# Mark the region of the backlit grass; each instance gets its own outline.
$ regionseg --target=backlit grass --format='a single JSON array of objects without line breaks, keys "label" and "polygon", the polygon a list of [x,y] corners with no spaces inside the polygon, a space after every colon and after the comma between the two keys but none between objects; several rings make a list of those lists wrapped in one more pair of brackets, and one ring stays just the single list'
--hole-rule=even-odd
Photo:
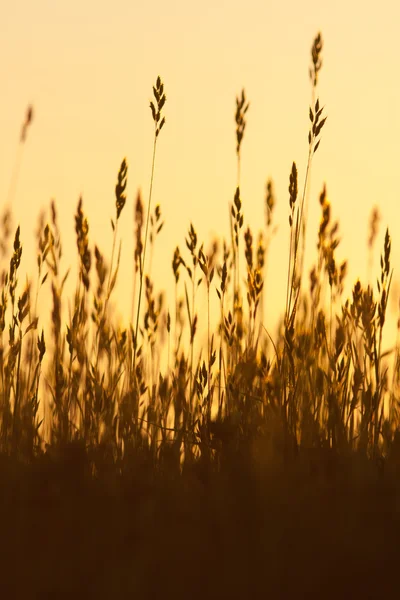
[{"label": "backlit grass", "polygon": [[[326,111],[318,96],[318,75],[321,67],[322,39],[318,34],[312,46],[307,172],[301,176],[294,161],[289,175],[287,207],[291,241],[288,249],[286,303],[276,338],[266,330],[263,315],[271,291],[264,286],[276,203],[271,179],[266,183],[266,223],[259,233],[244,228],[245,207],[240,194],[240,167],[249,106],[244,89],[236,99],[237,180],[230,208],[230,240],[216,240],[208,253],[192,225],[170,259],[171,277],[175,283],[175,303],[169,306],[150,275],[152,252],[163,223],[160,205],[151,206],[157,144],[168,131],[168,104],[160,76],[156,81],[150,108],[155,130],[149,198],[136,197],[131,320],[123,329],[109,306],[115,291],[123,245],[117,228],[125,213],[128,161],[123,158],[116,180],[111,254],[107,258],[92,241],[83,197],[76,203],[75,224],[79,270],[73,297],[68,299],[64,290],[68,275],[61,270],[62,245],[56,205],[52,202],[48,220],[41,223],[37,239],[37,270],[25,284],[19,278],[23,247],[19,226],[12,237],[7,213],[3,220],[0,319],[0,443],[2,476],[8,491],[3,500],[4,531],[8,546],[10,590],[25,586],[18,580],[19,564],[26,570],[25,580],[36,593],[110,597],[127,592],[153,597],[160,592],[184,597],[253,596],[261,588],[282,596],[308,590],[325,598],[334,589],[347,593],[345,569],[333,570],[332,560],[353,561],[350,568],[361,589],[371,592],[375,583],[362,575],[372,560],[377,590],[390,580],[380,581],[377,572],[390,564],[390,536],[397,527],[399,460],[400,343],[388,354],[382,348],[392,274],[390,233],[387,229],[374,287],[355,281],[349,298],[343,297],[347,263],[337,261],[338,229],[325,187],[320,191],[320,222],[318,232],[307,232],[308,190],[314,154],[322,152]],[[304,268],[305,234],[316,238],[315,264],[308,273]],[[6,522],[15,497],[24,509],[16,523]],[[50,320],[39,309],[45,294],[52,300]],[[207,311],[198,314],[199,288],[205,290]],[[371,220],[369,248],[373,248],[377,224],[377,212]],[[34,115],[31,107],[22,128],[22,145]],[[218,299],[218,326],[212,327],[211,306]]]}]

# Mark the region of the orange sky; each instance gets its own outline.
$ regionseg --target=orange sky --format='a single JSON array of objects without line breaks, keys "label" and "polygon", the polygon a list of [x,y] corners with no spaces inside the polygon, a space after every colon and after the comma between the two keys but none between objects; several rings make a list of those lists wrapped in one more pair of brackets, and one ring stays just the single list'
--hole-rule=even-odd
[{"label": "orange sky", "polygon": [[264,190],[267,176],[274,180],[277,199],[276,220],[279,230],[272,244],[268,267],[269,327],[284,307],[288,250],[288,180],[293,159],[298,165],[300,190],[303,186],[307,156],[308,110],[311,94],[308,72],[312,41],[319,30],[324,38],[323,61],[318,92],[328,116],[312,171],[308,241],[309,255],[313,258],[320,213],[318,195],[325,181],[334,216],[339,219],[342,239],[338,257],[350,259],[349,287],[358,275],[365,280],[367,269],[366,243],[370,210],[378,203],[382,219],[376,250],[376,275],[387,224],[392,236],[392,263],[395,268],[394,279],[400,281],[400,204],[398,178],[400,131],[399,36],[400,6],[397,2],[347,1],[325,2],[307,0],[275,3],[205,0],[201,3],[182,1],[142,3],[123,0],[113,2],[22,0],[4,7],[0,24],[0,74],[2,93],[0,99],[0,195],[6,205],[22,123],[28,103],[33,103],[35,114],[26,144],[13,203],[14,221],[21,224],[25,267],[34,255],[34,230],[40,209],[56,198],[64,240],[65,270],[75,258],[74,214],[80,193],[89,219],[91,238],[109,258],[112,244],[110,221],[115,211],[114,187],[122,158],[128,158],[128,200],[121,221],[123,248],[118,306],[125,315],[130,311],[133,203],[139,187],[147,201],[153,140],[153,124],[149,107],[152,86],[159,74],[164,82],[167,100],[164,110],[166,123],[158,142],[153,202],[160,203],[165,225],[157,244],[153,270],[159,289],[171,289],[173,281],[170,265],[176,244],[183,250],[189,222],[193,222],[201,240],[210,241],[213,235],[228,235],[228,205],[232,200],[236,183],[235,127],[235,97],[244,87],[251,104],[242,149],[242,196],[245,221],[256,233],[264,222]]}]

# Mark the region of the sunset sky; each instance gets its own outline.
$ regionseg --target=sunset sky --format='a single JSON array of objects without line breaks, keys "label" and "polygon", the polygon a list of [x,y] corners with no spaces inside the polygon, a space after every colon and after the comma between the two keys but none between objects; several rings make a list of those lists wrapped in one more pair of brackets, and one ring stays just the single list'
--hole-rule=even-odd
[{"label": "sunset sky", "polygon": [[157,241],[152,270],[158,290],[173,290],[172,257],[176,244],[187,257],[184,240],[191,221],[206,249],[215,236],[229,235],[228,207],[236,187],[235,98],[244,87],[250,104],[242,149],[241,191],[245,226],[250,225],[255,235],[264,224],[265,183],[269,176],[273,178],[277,202],[275,219],[278,229],[270,249],[267,284],[269,328],[284,309],[288,255],[289,176],[292,162],[298,163],[299,189],[303,187],[308,148],[308,110],[312,93],[308,73],[312,40],[320,30],[324,41],[318,95],[328,117],[312,169],[308,237],[309,266],[314,258],[320,212],[318,197],[325,181],[334,219],[339,219],[342,240],[337,256],[349,259],[348,291],[358,276],[366,282],[368,221],[373,206],[378,205],[382,217],[375,250],[374,274],[378,275],[386,225],[392,237],[392,262],[396,286],[400,280],[400,188],[399,183],[400,129],[399,37],[400,3],[392,1],[284,1],[279,2],[222,0],[152,2],[72,0],[22,0],[4,5],[0,25],[0,107],[0,193],[3,209],[6,205],[17,157],[21,126],[29,103],[33,105],[34,117],[23,151],[16,189],[11,191],[14,226],[21,224],[25,268],[32,270],[37,216],[55,198],[64,241],[64,270],[77,261],[74,227],[74,215],[80,194],[89,220],[91,244],[97,243],[106,257],[110,257],[112,240],[110,220],[115,214],[115,183],[122,158],[128,159],[127,204],[121,217],[122,262],[117,305],[126,318],[130,315],[132,253],[133,205],[139,188],[146,204],[148,198],[154,129],[149,104],[157,75],[163,79],[167,100],[163,111],[167,120],[158,141],[152,205],[160,203],[165,225]]}]

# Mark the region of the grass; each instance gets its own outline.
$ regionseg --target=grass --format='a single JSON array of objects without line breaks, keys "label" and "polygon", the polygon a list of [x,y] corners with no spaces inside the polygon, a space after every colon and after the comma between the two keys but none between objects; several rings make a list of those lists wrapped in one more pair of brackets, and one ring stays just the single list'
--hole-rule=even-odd
[{"label": "grass", "polygon": [[[68,318],[64,285],[69,275],[60,270],[62,247],[55,203],[38,228],[37,273],[22,288],[18,280],[23,249],[18,227],[8,256],[11,233],[8,213],[3,220],[0,319],[0,470],[5,489],[1,514],[7,557],[2,557],[8,593],[21,597],[29,587],[34,597],[113,596],[134,592],[151,598],[160,593],[177,597],[251,597],[261,589],[282,598],[297,592],[326,597],[349,594],[357,583],[359,593],[392,589],[392,549],[398,527],[399,466],[400,339],[391,353],[381,350],[392,276],[390,232],[386,231],[376,288],[355,281],[351,298],[343,298],[347,263],[337,263],[338,229],[324,186],[319,197],[321,212],[315,262],[306,279],[304,264],[309,185],[314,155],[319,147],[326,118],[316,92],[321,67],[322,39],[319,34],[312,45],[310,125],[307,166],[300,198],[299,172],[293,162],[289,180],[288,218],[290,228],[286,304],[276,340],[263,326],[270,291],[264,285],[276,203],[271,179],[266,186],[264,230],[255,236],[249,227],[243,231],[244,213],[240,192],[241,154],[249,106],[244,89],[236,99],[237,183],[230,209],[231,240],[216,240],[208,253],[190,224],[183,253],[178,245],[171,260],[175,287],[175,306],[167,306],[151,277],[152,248],[163,225],[160,206],[151,207],[157,143],[165,122],[166,97],[162,80],[157,78],[150,107],[155,129],[149,197],[146,209],[139,194],[135,207],[132,316],[125,330],[115,321],[110,305],[118,275],[122,246],[117,223],[123,217],[129,164],[123,159],[117,176],[111,257],[109,261],[91,241],[82,198],[78,202],[75,219],[79,272]],[[50,327],[38,309],[43,293],[52,297]],[[203,320],[196,310],[199,286],[205,288],[208,312]],[[220,318],[214,332],[211,327],[210,299],[217,294]],[[373,251],[379,214],[373,212],[368,250]],[[23,145],[34,114],[30,107],[20,138]],[[207,331],[205,348],[200,344],[199,329]],[[334,568],[339,556],[346,568]]]}]

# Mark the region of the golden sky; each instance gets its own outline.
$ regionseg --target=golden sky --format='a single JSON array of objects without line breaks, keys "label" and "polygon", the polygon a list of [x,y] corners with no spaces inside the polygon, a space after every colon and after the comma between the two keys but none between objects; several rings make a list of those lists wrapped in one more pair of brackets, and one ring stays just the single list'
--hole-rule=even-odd
[{"label": "golden sky", "polygon": [[57,202],[64,243],[64,267],[76,262],[74,216],[80,194],[90,225],[89,236],[109,258],[112,240],[110,219],[115,213],[115,183],[121,160],[128,158],[128,201],[121,218],[122,262],[118,304],[122,312],[130,313],[133,204],[139,187],[147,203],[154,131],[149,104],[157,75],[161,75],[167,97],[164,109],[166,124],[159,137],[153,195],[153,204],[160,203],[165,226],[157,242],[153,270],[158,289],[172,289],[171,257],[177,243],[184,253],[184,238],[192,220],[201,241],[210,242],[213,236],[229,234],[228,208],[236,187],[235,98],[244,86],[250,104],[242,150],[241,189],[245,222],[256,233],[264,223],[264,193],[267,177],[272,177],[275,185],[277,234],[272,244],[268,264],[268,313],[275,316],[283,312],[288,258],[289,175],[292,161],[297,161],[300,190],[303,186],[307,156],[308,110],[312,93],[308,73],[311,46],[316,33],[321,30],[324,43],[318,94],[328,117],[314,162],[311,181],[308,244],[310,262],[313,258],[320,212],[318,197],[325,181],[334,217],[339,219],[342,239],[338,255],[350,259],[349,287],[358,275],[365,281],[367,270],[366,244],[369,214],[377,204],[382,217],[376,248],[376,276],[387,224],[391,232],[394,280],[400,280],[400,204],[398,176],[400,149],[400,123],[399,42],[400,4],[394,1],[260,1],[183,0],[140,2],[129,0],[102,1],[82,0],[23,0],[3,6],[0,24],[0,107],[0,195],[6,205],[17,152],[21,125],[29,102],[34,106],[34,119],[27,138],[12,207],[15,225],[20,222],[25,264],[34,257],[34,232],[38,213],[54,198]]}]

